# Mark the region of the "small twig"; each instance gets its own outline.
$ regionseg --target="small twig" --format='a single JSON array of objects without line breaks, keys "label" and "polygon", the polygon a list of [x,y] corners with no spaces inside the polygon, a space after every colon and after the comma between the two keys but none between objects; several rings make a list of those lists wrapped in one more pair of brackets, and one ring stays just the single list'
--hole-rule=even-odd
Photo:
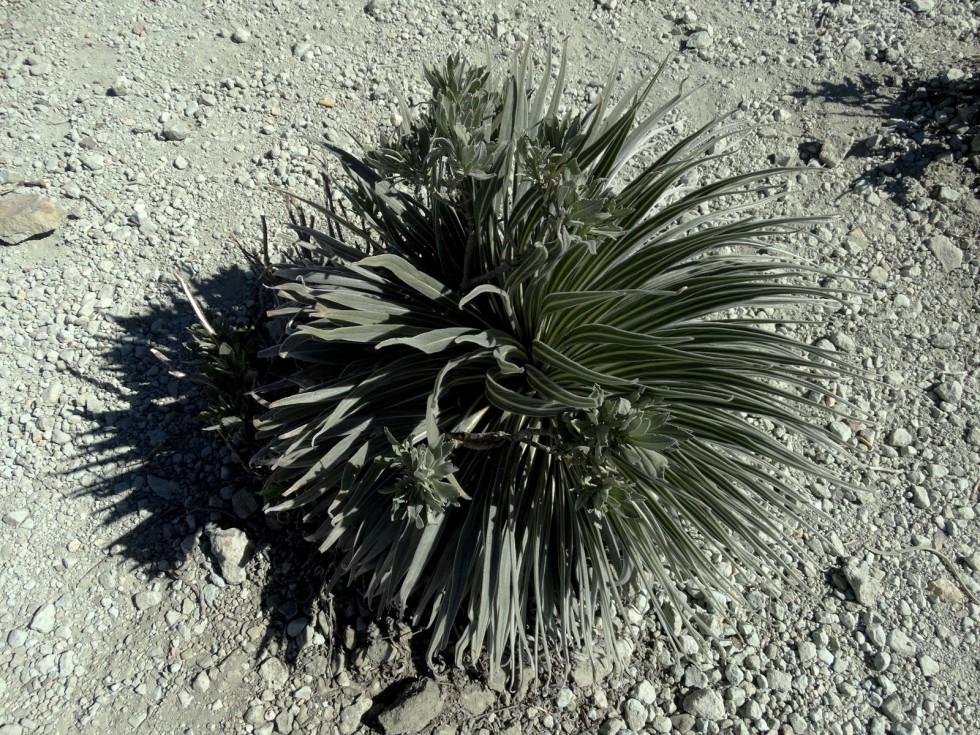
[{"label": "small twig", "polygon": [[101,215],[105,216],[105,211],[90,195],[86,193],[82,193],[80,197],[93,206]]},{"label": "small twig", "polygon": [[0,190],[0,194],[6,194],[12,192],[21,187],[42,187],[47,186],[45,182],[38,180],[27,180],[23,181],[17,181],[7,182],[4,186],[2,190]]},{"label": "small twig", "polygon": [[941,560],[950,572],[956,581],[959,587],[974,604],[980,605],[980,598],[973,594],[966,584],[955,565],[948,557],[932,547],[924,545],[917,545],[893,551],[882,550],[869,546],[865,546],[864,548],[874,554],[886,556],[904,556],[919,551],[924,551],[934,555]]}]

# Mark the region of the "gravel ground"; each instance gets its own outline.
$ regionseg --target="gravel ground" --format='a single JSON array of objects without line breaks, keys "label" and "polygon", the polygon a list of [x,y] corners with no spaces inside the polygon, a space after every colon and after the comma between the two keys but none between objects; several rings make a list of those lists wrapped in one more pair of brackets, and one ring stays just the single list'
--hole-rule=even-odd
[{"label": "gravel ground", "polygon": [[[980,425],[978,127],[977,15],[967,0],[691,0],[687,6],[633,0],[485,5],[472,1],[346,1],[0,0],[0,240],[0,366],[0,735],[28,733],[501,733],[806,733],[902,735],[980,732],[980,521]],[[479,669],[427,671],[419,663],[419,642],[398,621],[376,620],[348,594],[320,595],[325,573],[316,555],[299,543],[292,518],[262,518],[236,459],[194,423],[202,395],[170,376],[151,349],[177,354],[192,312],[176,292],[175,266],[190,274],[213,307],[229,315],[248,313],[252,281],[233,240],[255,244],[261,215],[268,215],[274,246],[289,244],[281,198],[270,186],[317,197],[322,137],[355,148],[397,118],[397,96],[423,93],[421,69],[453,50],[498,60],[527,39],[541,43],[568,38],[572,107],[589,104],[617,55],[630,79],[670,57],[664,94],[685,78],[697,89],[685,108],[693,125],[725,112],[758,124],[724,165],[733,171],[774,164],[804,165],[792,211],[838,215],[798,245],[819,263],[867,279],[867,288],[806,337],[847,353],[879,378],[871,384],[837,386],[870,420],[831,427],[867,465],[852,493],[813,486],[815,503],[832,518],[823,535],[803,536],[813,558],[799,566],[803,584],[774,593],[750,590],[744,607],[719,605],[716,628],[728,656],[686,644],[676,660],[646,615],[650,601],[640,598],[622,623],[629,669],[619,674],[579,663],[570,680],[515,693],[487,685]]]}]

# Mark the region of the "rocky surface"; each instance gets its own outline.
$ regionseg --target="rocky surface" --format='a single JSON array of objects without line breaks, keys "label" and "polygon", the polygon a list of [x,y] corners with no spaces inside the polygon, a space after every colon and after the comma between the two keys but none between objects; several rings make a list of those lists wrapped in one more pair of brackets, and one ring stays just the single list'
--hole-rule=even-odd
[{"label": "rocky surface", "polygon": [[[12,195],[41,197],[68,217],[0,250],[0,453],[0,733],[320,733],[421,732],[442,735],[544,733],[862,733],[908,735],[974,732],[980,714],[978,469],[980,465],[978,126],[977,17],[967,0],[747,0],[740,4],[695,0],[684,6],[635,0],[499,4],[405,0],[220,2],[6,0],[0,14],[0,211],[10,211]],[[175,286],[175,267],[191,276],[212,307],[230,317],[249,313],[252,284],[234,240],[255,244],[261,216],[268,216],[274,248],[289,244],[279,187],[317,198],[323,139],[354,148],[399,119],[398,95],[414,102],[423,91],[421,67],[456,49],[498,62],[525,40],[569,39],[570,107],[591,102],[618,54],[626,82],[668,58],[663,95],[687,77],[695,91],[685,108],[691,126],[728,112],[757,126],[728,159],[692,179],[768,165],[799,165],[797,196],[778,211],[837,214],[794,245],[818,263],[867,281],[822,327],[788,326],[873,372],[876,383],[840,382],[836,393],[870,418],[831,427],[867,465],[847,492],[813,484],[814,505],[830,517],[822,533],[803,534],[812,559],[799,565],[801,583],[709,603],[721,648],[700,650],[692,638],[670,651],[652,621],[651,600],[638,598],[623,620],[624,672],[578,663],[571,676],[509,692],[474,668],[421,666],[419,637],[398,620],[378,620],[341,587],[333,598],[320,594],[327,570],[288,517],[260,517],[247,478],[232,454],[194,422],[203,396],[171,377],[151,349],[178,355],[192,313]]]}]

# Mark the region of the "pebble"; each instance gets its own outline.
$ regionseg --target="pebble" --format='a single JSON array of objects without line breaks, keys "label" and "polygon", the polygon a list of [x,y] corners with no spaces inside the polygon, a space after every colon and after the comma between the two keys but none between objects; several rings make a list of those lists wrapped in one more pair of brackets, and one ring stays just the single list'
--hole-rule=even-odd
[{"label": "pebble", "polygon": [[643,703],[634,698],[630,698],[625,701],[622,710],[622,714],[627,727],[634,731],[640,731],[645,726],[648,716],[647,710]]},{"label": "pebble", "polygon": [[0,197],[0,241],[15,245],[36,236],[56,230],[62,224],[68,213],[60,204],[48,198],[35,194],[10,193]]},{"label": "pebble", "polygon": [[387,735],[414,735],[427,727],[442,712],[444,704],[441,689],[432,679],[423,679],[412,683],[395,704],[380,714],[378,719]]},{"label": "pebble", "polygon": [[191,129],[184,121],[179,118],[170,118],[164,125],[162,133],[165,140],[172,141],[182,141],[188,138],[191,133]]},{"label": "pebble", "polygon": [[173,162],[174,167],[179,170],[185,170],[189,165],[187,159],[182,156],[177,156]]},{"label": "pebble", "polygon": [[702,50],[710,48],[713,44],[713,39],[710,33],[704,30],[693,32],[687,39],[686,44],[687,48],[698,50]]},{"label": "pebble", "polygon": [[118,77],[113,83],[109,90],[109,92],[112,96],[121,97],[127,96],[131,90],[130,82],[124,77]]},{"label": "pebble", "polygon": [[857,601],[862,604],[870,607],[875,605],[881,591],[880,581],[871,575],[870,568],[866,562],[857,562],[852,560],[844,567],[844,573]]},{"label": "pebble", "polygon": [[929,592],[931,596],[943,602],[957,604],[962,603],[966,601],[966,597],[958,585],[949,580],[942,577],[931,582],[929,586]]},{"label": "pebble", "polygon": [[939,664],[927,654],[924,654],[919,657],[919,664],[924,676],[929,677],[935,676],[939,672],[940,668]]},{"label": "pebble", "polygon": [[30,629],[42,633],[49,633],[54,630],[56,613],[54,603],[46,603],[38,608],[34,614],[29,625]]},{"label": "pebble", "polygon": [[222,577],[230,584],[242,584],[246,578],[244,567],[249,546],[248,538],[242,530],[236,528],[222,529],[210,523],[206,530],[210,541],[212,550],[219,563]]},{"label": "pebble", "polygon": [[157,606],[162,603],[162,596],[159,590],[155,589],[141,591],[135,594],[133,599],[135,605],[138,609],[143,611],[148,610]]},{"label": "pebble", "polygon": [[289,674],[288,670],[281,660],[275,657],[270,657],[263,662],[259,668],[259,675],[265,687],[275,690],[280,689],[285,685],[289,678]]},{"label": "pebble", "polygon": [[905,428],[899,427],[891,431],[886,438],[886,445],[898,448],[902,448],[910,446],[914,440],[912,436]]},{"label": "pebble", "polygon": [[939,262],[943,270],[948,273],[960,268],[963,262],[963,251],[954,245],[951,239],[943,235],[939,235],[929,238],[926,242],[927,246]]},{"label": "pebble", "polygon": [[16,528],[22,526],[29,516],[29,512],[25,509],[20,509],[11,511],[3,515],[2,520],[5,524]]},{"label": "pebble", "polygon": [[891,651],[902,656],[911,657],[915,655],[917,650],[917,645],[908,636],[905,632],[897,628],[888,633],[887,644]]},{"label": "pebble", "polygon": [[79,155],[79,159],[85,168],[92,171],[99,171],[105,168],[105,158],[103,155],[96,153],[83,153]]},{"label": "pebble", "polygon": [[724,703],[719,693],[714,690],[700,689],[692,692],[683,699],[683,710],[691,715],[709,720],[716,721],[723,719],[725,715]]}]

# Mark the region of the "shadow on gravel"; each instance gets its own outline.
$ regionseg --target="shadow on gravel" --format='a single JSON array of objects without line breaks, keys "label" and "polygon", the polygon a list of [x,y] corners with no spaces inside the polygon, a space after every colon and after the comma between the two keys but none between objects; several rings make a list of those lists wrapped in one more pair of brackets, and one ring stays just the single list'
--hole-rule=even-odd
[{"label": "shadow on gravel", "polygon": [[[976,164],[970,165],[971,142],[980,132],[980,74],[975,63],[961,78],[950,79],[946,74],[926,79],[904,79],[890,74],[882,78],[863,74],[840,83],[822,83],[812,88],[798,90],[793,96],[805,100],[815,99],[847,108],[846,115],[859,119],[853,128],[865,128],[868,121],[876,120],[891,131],[865,137],[855,136],[845,154],[853,157],[878,160],[852,182],[852,188],[872,188],[886,193],[898,206],[907,207],[922,196],[922,184],[929,166],[939,161],[954,162],[970,167],[970,174],[977,175]],[[815,141],[800,145],[800,157],[804,163],[820,154],[821,144]],[[973,189],[979,182],[974,178]]]},{"label": "shadow on gravel", "polygon": [[[213,570],[221,569],[209,552],[208,535],[202,532],[207,523],[244,530],[252,547],[249,557],[261,556],[264,579],[248,578],[244,584],[260,585],[261,608],[268,626],[258,649],[275,648],[274,654],[289,664],[296,664],[303,647],[307,622],[327,638],[328,650],[347,649],[347,657],[367,656],[383,666],[393,651],[386,642],[398,638],[398,623],[389,618],[367,626],[364,621],[378,618],[362,604],[363,598],[340,581],[329,596],[325,590],[333,570],[328,559],[303,538],[304,531],[299,513],[265,514],[242,506],[242,491],[258,503],[259,481],[216,433],[207,432],[198,415],[208,406],[204,387],[189,380],[175,378],[152,350],[157,350],[173,360],[177,367],[192,371],[194,356],[185,345],[195,314],[173,278],[172,300],[138,316],[116,318],[123,336],[108,355],[110,377],[100,381],[97,376],[75,372],[76,377],[119,397],[126,410],[111,410],[89,405],[87,414],[98,427],[90,432],[89,455],[98,458],[81,469],[97,479],[78,492],[97,497],[105,525],[121,523],[130,529],[111,541],[111,554],[124,556],[151,577],[181,578],[180,568],[195,558],[194,546],[200,542]],[[189,279],[202,304],[232,323],[256,310],[256,277],[242,267],[231,267],[209,280]],[[422,669],[428,636],[403,636],[398,647],[407,648],[417,671]],[[204,586],[212,572],[203,568],[191,576]]]},{"label": "shadow on gravel", "polygon": [[[255,498],[257,483],[217,434],[206,432],[198,414],[207,406],[204,388],[188,380],[175,378],[152,350],[157,350],[189,370],[193,355],[184,345],[195,314],[172,278],[172,300],[141,315],[116,318],[123,335],[107,357],[113,377],[101,382],[97,376],[77,373],[77,377],[116,395],[129,407],[121,411],[89,408],[89,418],[99,427],[91,432],[90,456],[99,458],[84,468],[98,480],[82,491],[98,498],[104,524],[121,522],[128,530],[112,541],[112,553],[126,557],[149,576],[178,578],[178,569],[190,560],[196,542],[208,550],[206,524],[244,529],[256,553],[267,557],[269,571],[261,590],[263,612],[272,621],[264,645],[277,638],[280,656],[293,659],[300,648],[284,634],[288,623],[301,617],[316,619],[312,609],[325,577],[313,548],[301,539],[299,528],[282,528],[291,518],[266,519],[260,512],[244,513],[242,503],[233,504],[231,498],[244,489]],[[194,282],[195,289],[211,310],[231,320],[243,317],[247,308],[254,308],[254,275],[241,267],[232,267],[212,278]],[[207,570],[196,575],[202,583],[207,581]]]}]

